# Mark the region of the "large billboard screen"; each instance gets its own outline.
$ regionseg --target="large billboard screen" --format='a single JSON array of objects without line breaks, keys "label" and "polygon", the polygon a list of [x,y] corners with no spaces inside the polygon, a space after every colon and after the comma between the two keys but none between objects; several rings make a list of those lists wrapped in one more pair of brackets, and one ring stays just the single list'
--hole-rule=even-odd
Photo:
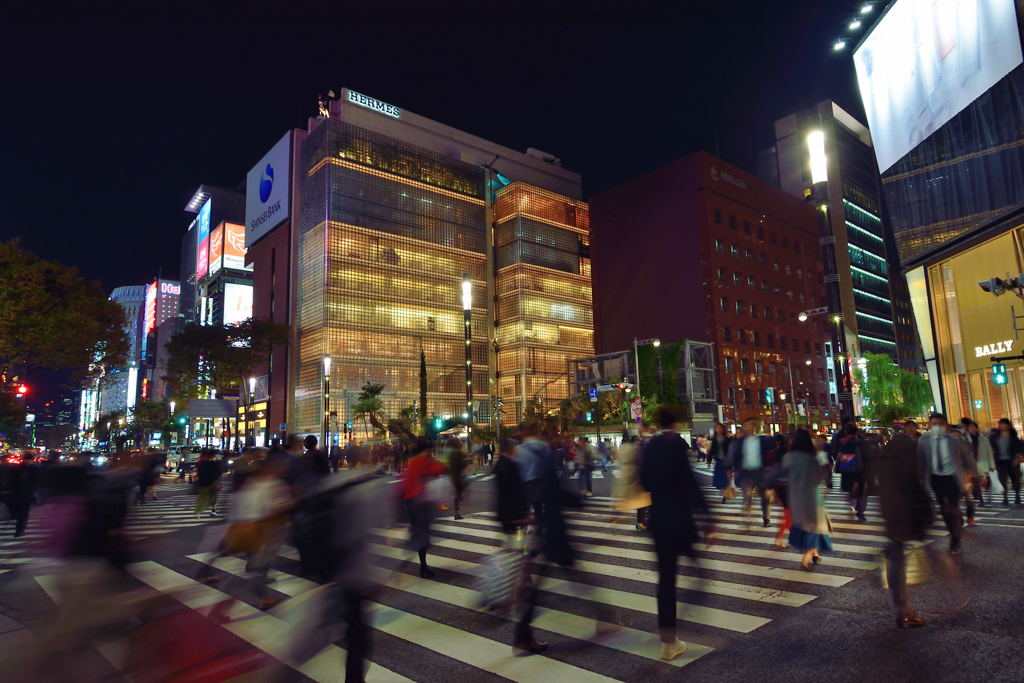
[{"label": "large billboard screen", "polygon": [[212,198],[209,198],[203,205],[199,211],[197,218],[198,225],[197,240],[197,245],[209,236],[210,226],[212,203]]},{"label": "large billboard screen", "polygon": [[245,258],[247,251],[245,244],[245,228],[241,225],[229,223],[224,223],[224,267],[234,269],[243,270],[252,270],[252,266],[245,266]]},{"label": "large billboard screen", "polygon": [[883,172],[981,95],[1023,61],[1013,0],[898,0],[879,20],[854,53],[854,63],[879,168]]},{"label": "large billboard screen", "polygon": [[198,280],[207,276],[209,260],[209,237],[208,237],[199,243],[197,250],[196,271],[196,276]]},{"label": "large billboard screen", "polygon": [[211,276],[220,270],[223,262],[224,252],[224,227],[223,224],[212,231],[210,235],[209,248],[209,263],[208,272]]},{"label": "large billboard screen", "polygon": [[253,286],[234,283],[224,283],[224,307],[223,324],[228,325],[236,325],[251,317],[253,306]]},{"label": "large billboard screen", "polygon": [[260,161],[248,172],[246,181],[245,246],[248,247],[283,221],[289,217],[290,187],[291,132],[282,137]]}]

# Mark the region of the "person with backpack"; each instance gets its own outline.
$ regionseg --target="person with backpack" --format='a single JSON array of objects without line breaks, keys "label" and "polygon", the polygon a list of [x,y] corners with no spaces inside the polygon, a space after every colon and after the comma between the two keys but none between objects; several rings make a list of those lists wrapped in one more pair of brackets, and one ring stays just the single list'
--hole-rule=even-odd
[{"label": "person with backpack", "polygon": [[855,514],[857,519],[862,522],[866,521],[865,511],[867,502],[866,487],[866,481],[864,475],[864,462],[862,450],[864,442],[858,434],[858,429],[855,423],[849,422],[844,425],[842,436],[834,442],[836,469],[841,475],[841,490],[847,492],[851,515]]}]

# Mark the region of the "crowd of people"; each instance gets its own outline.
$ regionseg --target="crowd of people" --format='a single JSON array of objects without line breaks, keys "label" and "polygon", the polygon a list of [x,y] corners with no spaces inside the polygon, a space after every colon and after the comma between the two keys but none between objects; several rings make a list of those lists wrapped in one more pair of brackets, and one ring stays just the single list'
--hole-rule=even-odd
[{"label": "crowd of people", "polygon": [[[850,421],[829,437],[796,428],[791,434],[762,435],[760,420],[747,418],[734,436],[722,424],[690,443],[677,430],[681,413],[669,405],[655,411],[655,428],[624,436],[617,450],[610,443],[550,433],[542,420],[528,420],[492,448],[467,449],[457,437],[438,441],[411,436],[401,443],[327,451],[319,448],[315,435],[233,456],[230,471],[216,450],[203,449],[191,475],[197,518],[225,517],[202,541],[211,555],[194,576],[201,583],[216,584],[218,557],[244,556],[244,578],[262,610],[276,605],[268,574],[284,542],[296,548],[301,575],[327,586],[324,597],[302,621],[289,660],[293,664],[316,654],[332,624],[345,623],[347,638],[346,680],[362,681],[371,645],[365,607],[376,589],[368,550],[376,532],[398,522],[408,524],[407,550],[424,580],[436,578],[430,560],[432,526],[438,512],[451,508],[460,520],[470,473],[485,467],[495,476],[495,517],[507,540],[493,558],[486,558],[479,587],[482,603],[513,615],[512,645],[524,654],[546,651],[530,627],[548,566],[574,572],[575,558],[566,511],[583,507],[593,492],[593,471],[616,464],[614,508],[636,514],[636,531],[651,535],[658,577],[655,599],[662,660],[672,660],[687,650],[676,634],[677,566],[681,555],[696,561],[696,544],[715,544],[714,509],[719,505],[739,505],[744,525],[773,525],[772,505],[782,508],[773,545],[799,551],[803,570],[812,571],[834,549],[824,495],[837,473],[853,519],[867,520],[867,498],[877,495],[888,538],[885,569],[900,629],[925,625],[910,605],[906,579],[906,545],[923,539],[938,509],[949,533],[949,554],[963,553],[963,527],[974,523],[975,507],[992,503],[992,490],[1001,489],[1002,503],[1009,504],[1010,488],[1018,505],[1024,445],[1007,419],[988,435],[969,417],[952,426],[938,413],[931,416],[925,434],[912,419],[896,425],[891,434],[863,430]],[[116,456],[107,469],[63,467],[48,476],[47,554],[93,571],[122,572],[133,551],[123,530],[131,501],[141,506],[158,496],[155,484],[166,463],[157,453]],[[33,470],[3,471],[2,492],[19,534],[24,533],[29,507],[38,488]],[[693,463],[705,461],[722,502],[705,500]],[[603,612],[595,621],[596,632],[616,618]],[[230,486],[231,504],[224,515],[222,486]],[[69,581],[69,590],[83,589],[79,579]],[[398,475],[398,486],[383,487]]]}]

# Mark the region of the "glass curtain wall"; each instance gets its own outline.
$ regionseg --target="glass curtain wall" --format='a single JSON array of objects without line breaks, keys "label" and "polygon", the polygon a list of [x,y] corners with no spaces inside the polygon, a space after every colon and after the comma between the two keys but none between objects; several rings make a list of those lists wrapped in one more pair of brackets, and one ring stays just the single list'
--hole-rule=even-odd
[{"label": "glass curtain wall", "polygon": [[352,419],[358,441],[375,437],[370,421],[353,410],[365,383],[382,383],[382,422],[419,401],[420,351],[427,357],[427,415],[460,416],[465,409],[464,333],[461,289],[463,276],[468,273],[474,284],[472,359],[474,396],[486,398],[489,389],[487,347],[491,331],[486,312],[485,202],[483,169],[337,120],[326,120],[305,140],[301,156],[301,223],[298,248],[297,377],[294,415],[298,432],[317,433],[323,414],[323,357],[331,356],[331,410],[337,412],[339,425]]},{"label": "glass curtain wall", "polygon": [[569,360],[594,354],[591,277],[589,253],[589,211],[586,203],[520,182],[514,182],[498,190],[494,204],[494,240],[496,256],[496,303],[497,390],[505,405],[504,421],[512,424],[531,412],[541,414],[554,409],[568,394],[566,375]]}]

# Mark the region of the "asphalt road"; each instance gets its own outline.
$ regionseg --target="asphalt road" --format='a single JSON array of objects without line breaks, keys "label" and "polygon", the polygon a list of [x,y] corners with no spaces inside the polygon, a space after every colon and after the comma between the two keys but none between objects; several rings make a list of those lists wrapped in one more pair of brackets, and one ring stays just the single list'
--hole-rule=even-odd
[{"label": "asphalt road", "polygon": [[[724,504],[708,489],[722,534],[716,546],[699,548],[700,566],[680,565],[679,634],[690,650],[673,663],[660,662],[655,635],[654,564],[648,537],[634,530],[631,515],[611,509],[612,473],[594,480],[595,495],[585,510],[567,515],[579,557],[574,569],[547,568],[541,582],[540,609],[535,621],[537,637],[552,644],[545,656],[515,657],[511,651],[512,621],[479,608],[475,588],[482,560],[502,542],[493,518],[493,483],[487,473],[474,476],[460,522],[441,512],[433,534],[434,580],[419,579],[411,555],[400,546],[407,533],[401,526],[382,532],[374,546],[374,563],[387,571],[372,609],[374,646],[367,680],[463,681],[676,680],[899,681],[1023,681],[1018,652],[1024,633],[1020,612],[1024,603],[1024,510],[989,506],[978,513],[979,525],[965,530],[963,557],[948,557],[944,529],[935,525],[930,536],[938,563],[930,583],[911,589],[912,601],[930,620],[927,628],[897,631],[887,593],[879,587],[878,552],[884,541],[876,500],[871,500],[865,524],[852,519],[837,488],[827,499],[837,548],[814,573],[800,570],[798,553],[771,548],[779,512],[776,508],[771,529],[746,524],[737,501]],[[192,577],[211,560],[196,549],[211,520],[194,518],[189,488],[166,478],[159,499],[133,510],[127,530],[136,543],[124,587],[143,595],[168,597],[160,609],[139,616],[161,641],[147,668],[155,681],[172,668],[200,667],[208,680],[342,680],[343,637],[299,669],[289,666],[287,643],[310,602],[302,596],[317,586],[299,576],[294,551],[286,545],[274,563],[272,590],[282,605],[262,613],[238,558],[214,561],[215,586],[198,585]],[[48,620],[62,599],[34,541],[41,537],[37,516],[26,539],[10,539],[10,523],[0,523],[0,667],[39,646]],[[116,634],[76,655],[72,681],[115,680],[134,637]],[[615,625],[595,633],[597,620]]]}]

